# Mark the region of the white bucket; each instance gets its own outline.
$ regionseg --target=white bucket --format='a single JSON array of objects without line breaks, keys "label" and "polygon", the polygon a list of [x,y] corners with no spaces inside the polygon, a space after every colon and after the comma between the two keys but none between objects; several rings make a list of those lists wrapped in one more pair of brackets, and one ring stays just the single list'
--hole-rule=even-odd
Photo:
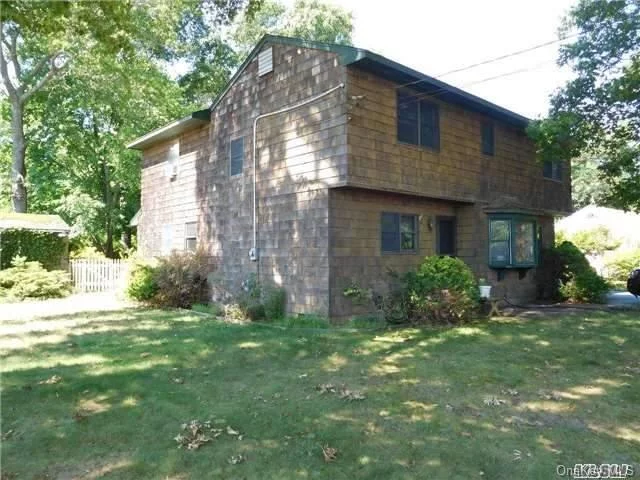
[{"label": "white bucket", "polygon": [[490,294],[491,292],[492,286],[488,285],[483,285],[479,286],[480,293],[480,297],[486,299],[490,298]]}]

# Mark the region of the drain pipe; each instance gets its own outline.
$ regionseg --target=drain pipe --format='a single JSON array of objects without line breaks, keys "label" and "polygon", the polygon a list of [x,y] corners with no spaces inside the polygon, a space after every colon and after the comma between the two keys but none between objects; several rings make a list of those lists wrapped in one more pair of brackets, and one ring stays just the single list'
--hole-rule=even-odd
[{"label": "drain pipe", "polygon": [[253,148],[252,152],[253,158],[253,246],[249,252],[249,257],[251,261],[258,261],[257,236],[257,196],[256,192],[257,174],[257,125],[259,120],[264,118],[273,116],[291,111],[314,102],[332,93],[337,90],[345,87],[344,82],[324,92],[293,105],[274,111],[258,115],[254,120],[253,125]]}]

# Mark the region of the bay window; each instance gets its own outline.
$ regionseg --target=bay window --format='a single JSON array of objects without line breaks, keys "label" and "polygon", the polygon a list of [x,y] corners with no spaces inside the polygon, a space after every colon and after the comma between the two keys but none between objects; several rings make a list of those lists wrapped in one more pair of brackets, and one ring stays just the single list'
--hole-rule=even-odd
[{"label": "bay window", "polygon": [[492,215],[489,219],[489,266],[496,268],[529,268],[537,265],[538,249],[538,237],[536,220],[530,217],[515,215]]}]

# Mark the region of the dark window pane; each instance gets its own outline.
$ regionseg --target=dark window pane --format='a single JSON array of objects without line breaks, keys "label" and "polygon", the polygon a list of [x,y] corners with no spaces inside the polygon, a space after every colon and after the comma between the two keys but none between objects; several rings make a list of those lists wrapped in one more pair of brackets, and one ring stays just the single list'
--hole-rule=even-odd
[{"label": "dark window pane", "polygon": [[381,232],[382,230],[381,239],[382,251],[389,252],[396,252],[400,250],[399,220],[400,216],[397,214],[387,213],[383,213],[381,223]]},{"label": "dark window pane", "polygon": [[230,145],[230,176],[241,174],[243,169],[244,149],[244,145],[243,138],[239,138],[232,141]]},{"label": "dark window pane", "polygon": [[500,241],[490,242],[490,264],[507,264],[510,262],[509,253],[509,242]]},{"label": "dark window pane", "polygon": [[455,227],[455,220],[452,218],[439,218],[437,221],[437,253],[441,255],[447,255],[454,256],[456,252]]},{"label": "dark window pane", "polygon": [[553,162],[552,174],[552,178],[553,178],[557,180],[562,180],[562,166],[561,162]]},{"label": "dark window pane", "polygon": [[422,100],[420,103],[420,144],[435,149],[439,149],[439,112],[438,105],[427,101]]},{"label": "dark window pane", "polygon": [[408,93],[399,91],[397,94],[397,133],[398,141],[414,144],[418,144],[418,102],[413,95]]},{"label": "dark window pane", "polygon": [[488,155],[494,155],[495,151],[495,147],[494,128],[493,124],[489,122],[482,123],[482,153]]}]

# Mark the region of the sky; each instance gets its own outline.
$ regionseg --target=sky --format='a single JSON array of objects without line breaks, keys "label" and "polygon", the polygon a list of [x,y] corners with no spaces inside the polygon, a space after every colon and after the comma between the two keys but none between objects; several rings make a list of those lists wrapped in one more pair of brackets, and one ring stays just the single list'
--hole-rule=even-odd
[{"label": "sky", "polygon": [[[557,39],[562,17],[577,0],[393,0],[324,0],[352,11],[354,18],[354,46],[368,49],[424,73],[438,78],[497,104],[533,119],[546,114],[549,104],[549,96],[571,77],[570,72],[557,66],[558,43],[507,59],[451,75],[439,76],[445,72]],[[485,79],[517,71],[501,78],[480,82]],[[283,0],[289,6],[295,0]]]}]

